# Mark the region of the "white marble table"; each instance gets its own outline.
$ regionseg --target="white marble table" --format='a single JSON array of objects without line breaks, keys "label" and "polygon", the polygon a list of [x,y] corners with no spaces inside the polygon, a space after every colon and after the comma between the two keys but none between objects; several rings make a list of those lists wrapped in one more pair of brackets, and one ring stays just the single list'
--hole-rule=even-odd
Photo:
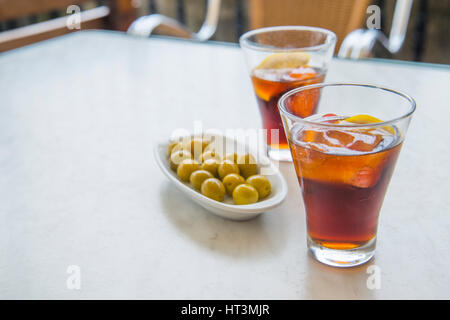
[{"label": "white marble table", "polygon": [[[0,298],[50,298],[55,299],[128,298],[220,299],[268,298],[305,299],[334,298],[339,299],[450,298],[450,161],[449,140],[450,67],[374,61],[332,61],[327,81],[364,81],[405,90],[416,98],[418,106],[382,209],[377,254],[370,263],[351,269],[337,269],[315,262],[306,252],[304,209],[292,164],[282,164],[281,169],[289,185],[288,198],[281,206],[251,221],[238,223],[215,217],[187,199],[173,187],[157,168],[151,152],[155,141],[168,136],[174,128],[192,129],[195,120],[202,120],[204,127],[252,128],[261,124],[240,49],[236,45],[198,44],[185,41],[160,39],[138,39],[111,32],[90,31],[72,34],[0,55]],[[367,268],[374,265],[380,273],[380,289],[369,289]],[[74,286],[67,268],[76,265],[81,273],[81,288]]]}]

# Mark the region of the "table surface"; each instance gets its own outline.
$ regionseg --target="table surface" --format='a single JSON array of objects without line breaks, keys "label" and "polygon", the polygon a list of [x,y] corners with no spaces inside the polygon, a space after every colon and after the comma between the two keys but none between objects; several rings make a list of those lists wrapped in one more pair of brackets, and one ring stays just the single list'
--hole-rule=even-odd
[{"label": "table surface", "polygon": [[[354,61],[333,59],[326,81],[347,81],[366,82],[393,87],[410,93],[417,101],[417,107],[382,209],[376,257],[367,264],[349,269],[331,268],[315,261],[306,251],[305,214],[293,165],[285,162],[280,168],[288,183],[289,193],[282,205],[248,222],[233,222],[213,216],[174,188],[157,167],[152,152],[155,142],[168,137],[174,128],[193,130],[194,121],[201,119],[203,128],[252,128],[260,126],[259,114],[241,52],[236,45],[204,44],[158,38],[138,39],[114,32],[83,31],[2,54],[0,62],[0,298],[89,299],[93,298],[206,299],[418,299],[450,299],[450,212],[449,139],[450,68],[444,66],[380,61]],[[379,275],[379,287],[370,286],[374,275]],[[79,274],[79,289],[70,285]]]}]

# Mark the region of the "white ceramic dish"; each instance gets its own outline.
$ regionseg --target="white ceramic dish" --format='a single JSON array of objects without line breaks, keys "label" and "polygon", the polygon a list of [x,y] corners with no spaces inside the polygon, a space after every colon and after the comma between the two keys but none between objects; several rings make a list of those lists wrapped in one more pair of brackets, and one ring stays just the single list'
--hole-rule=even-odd
[{"label": "white ceramic dish", "polygon": [[[223,202],[219,202],[206,197],[196,190],[188,183],[183,182],[179,180],[175,172],[170,169],[168,158],[168,151],[169,141],[163,141],[155,146],[154,151],[154,155],[157,162],[162,171],[175,186],[194,201],[210,212],[221,217],[233,220],[247,220],[253,218],[262,213],[279,205],[285,198],[287,194],[287,183],[276,166],[265,156],[259,155],[258,163],[264,163],[264,173],[270,181],[272,188],[271,194],[265,198],[253,204],[245,205],[235,205],[231,197],[227,196]],[[227,146],[241,147],[244,149],[233,149],[236,150],[247,150],[256,155],[249,146],[244,146],[233,139],[221,136]]]}]

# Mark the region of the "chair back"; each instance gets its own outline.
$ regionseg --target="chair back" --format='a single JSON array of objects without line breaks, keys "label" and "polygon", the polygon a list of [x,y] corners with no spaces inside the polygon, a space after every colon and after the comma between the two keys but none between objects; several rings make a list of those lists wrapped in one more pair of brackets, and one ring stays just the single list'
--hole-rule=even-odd
[{"label": "chair back", "polygon": [[320,27],[328,29],[334,32],[337,36],[336,53],[339,48],[341,43],[347,34],[356,29],[363,27],[367,15],[366,11],[372,0],[275,0],[250,0],[250,28],[254,29],[271,26],[288,25],[300,25]]},{"label": "chair back", "polygon": [[126,30],[131,23],[136,17],[136,10],[132,5],[132,1],[128,0],[115,0],[103,1],[108,5],[103,5],[92,9],[81,11],[79,17],[80,29],[67,27],[68,15],[74,12],[66,12],[70,5],[81,5],[88,2],[87,0],[0,0],[0,22],[21,19],[41,14],[56,12],[60,13],[61,17],[5,31],[0,33],[0,52],[12,49],[65,34],[73,31],[91,29],[103,29]]}]

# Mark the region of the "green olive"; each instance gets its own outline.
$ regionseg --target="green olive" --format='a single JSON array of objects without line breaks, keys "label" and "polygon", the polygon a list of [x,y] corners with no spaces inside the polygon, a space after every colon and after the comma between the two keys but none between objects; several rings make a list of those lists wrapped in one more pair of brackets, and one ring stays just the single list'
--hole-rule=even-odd
[{"label": "green olive", "polygon": [[205,148],[209,145],[210,141],[200,138],[194,138],[189,141],[189,149],[192,155],[194,155],[194,158],[198,158],[204,151]]},{"label": "green olive", "polygon": [[223,180],[224,185],[228,194],[231,196],[235,187],[236,187],[241,184],[245,183],[245,179],[241,176],[238,174],[232,173],[227,175],[226,175]]},{"label": "green olive", "polygon": [[232,194],[234,202],[238,205],[242,205],[256,203],[258,200],[259,196],[257,190],[252,186],[248,184],[239,184],[234,190]]},{"label": "green olive", "polygon": [[169,156],[170,156],[172,152],[177,145],[181,145],[179,146],[183,145],[178,141],[174,141],[170,142],[170,143],[168,147],[168,152]]},{"label": "green olive", "polygon": [[179,165],[183,160],[187,159],[191,159],[192,157],[191,153],[189,151],[185,150],[181,149],[183,150],[173,151],[172,150],[169,161],[170,167],[171,169],[176,171]]},{"label": "green olive", "polygon": [[192,159],[184,159],[179,165],[177,169],[177,174],[179,178],[183,181],[188,182],[191,174],[195,171],[199,169],[199,165],[198,162]]},{"label": "green olive", "polygon": [[216,178],[208,178],[202,183],[201,188],[201,193],[207,197],[217,201],[223,201],[225,194],[225,188],[222,182]]},{"label": "green olive", "polygon": [[259,196],[260,199],[265,197],[269,195],[271,191],[271,186],[270,182],[268,178],[262,175],[254,175],[247,178],[246,183],[253,186],[258,192]]},{"label": "green olive", "polygon": [[215,159],[206,159],[201,165],[201,169],[204,170],[209,171],[213,176],[217,177],[218,175],[218,170],[219,162]]},{"label": "green olive", "polygon": [[220,163],[218,168],[218,172],[220,179],[222,179],[227,175],[231,173],[235,173],[237,174],[241,173],[239,171],[238,165],[229,160],[225,160]]},{"label": "green olive", "polygon": [[191,174],[189,179],[191,184],[192,184],[195,189],[200,190],[201,188],[202,183],[207,179],[209,178],[213,178],[213,176],[209,171],[203,170],[196,170]]},{"label": "green olive", "polygon": [[216,151],[215,148],[215,144],[211,142],[203,149],[203,152],[210,151]]},{"label": "green olive", "polygon": [[227,153],[225,157],[224,156],[224,160],[229,160],[235,163],[237,163],[238,157],[239,156],[235,153]]},{"label": "green olive", "polygon": [[256,161],[254,157],[250,154],[246,154],[238,157],[237,165],[238,165],[240,172],[241,175],[245,178],[247,178],[258,173],[258,166]]},{"label": "green olive", "polygon": [[210,150],[202,153],[198,160],[200,162],[198,163],[203,163],[205,161],[209,159],[216,159],[219,163],[221,160],[221,159],[220,155],[215,152],[217,151]]},{"label": "green olive", "polygon": [[[170,152],[170,154],[171,154],[177,151],[184,150],[189,151],[190,153],[190,148],[181,142],[179,142],[175,144],[172,148]],[[169,148],[170,150],[170,145]]]}]

